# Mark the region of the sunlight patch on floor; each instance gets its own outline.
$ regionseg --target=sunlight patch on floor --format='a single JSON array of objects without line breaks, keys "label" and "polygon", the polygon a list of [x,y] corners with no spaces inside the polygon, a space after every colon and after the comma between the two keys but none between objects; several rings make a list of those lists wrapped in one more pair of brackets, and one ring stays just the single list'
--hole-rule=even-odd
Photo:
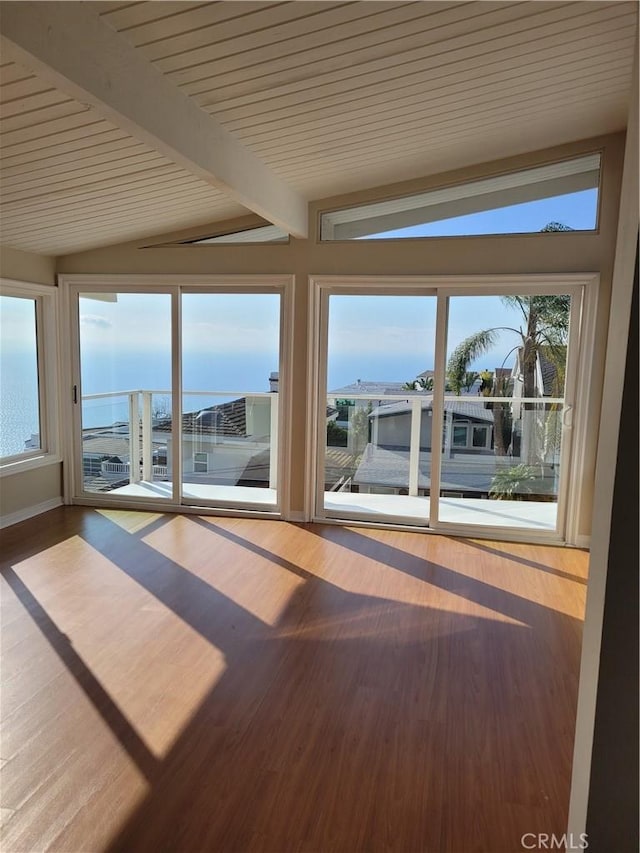
[{"label": "sunlight patch on floor", "polygon": [[130,533],[136,533],[161,519],[164,514],[134,510],[102,509],[97,508],[96,512],[120,527],[124,530]]},{"label": "sunlight patch on floor", "polygon": [[217,531],[214,522],[190,516],[175,516],[172,521],[144,537],[145,543],[194,575],[266,625],[276,625],[294,593],[306,581],[266,555],[262,557],[244,545],[224,536],[224,530]]}]

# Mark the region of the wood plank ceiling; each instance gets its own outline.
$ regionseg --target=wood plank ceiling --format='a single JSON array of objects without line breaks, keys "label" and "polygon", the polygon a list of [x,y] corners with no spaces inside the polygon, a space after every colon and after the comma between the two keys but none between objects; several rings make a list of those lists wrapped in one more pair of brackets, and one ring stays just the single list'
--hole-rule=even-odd
[{"label": "wood plank ceiling", "polygon": [[[92,3],[96,12],[175,84],[306,198],[312,199],[406,179],[620,129],[625,127],[638,8],[634,2],[274,2],[239,2],[193,3],[184,2]],[[46,254],[62,254],[226,219],[247,212],[227,197],[102,118],[97,111],[75,101],[9,60],[1,66],[3,244]]]}]

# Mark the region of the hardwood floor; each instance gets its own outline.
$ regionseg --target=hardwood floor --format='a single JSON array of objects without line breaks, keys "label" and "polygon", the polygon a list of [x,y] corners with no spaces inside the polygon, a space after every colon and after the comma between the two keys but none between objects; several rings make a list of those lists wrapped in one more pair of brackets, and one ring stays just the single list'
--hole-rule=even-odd
[{"label": "hardwood floor", "polygon": [[92,510],[68,506],[7,529],[2,535],[2,851],[229,853],[390,853],[514,853],[524,832],[565,833],[588,556],[576,550],[456,539],[413,533],[235,519]]}]

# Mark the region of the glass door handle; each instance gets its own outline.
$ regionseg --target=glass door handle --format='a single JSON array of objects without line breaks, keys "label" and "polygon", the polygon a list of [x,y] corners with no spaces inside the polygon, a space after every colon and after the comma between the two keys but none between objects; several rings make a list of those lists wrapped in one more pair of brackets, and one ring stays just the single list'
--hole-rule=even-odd
[{"label": "glass door handle", "polygon": [[569,429],[572,427],[573,417],[573,406],[566,403],[563,409],[562,420],[562,424],[564,428]]}]

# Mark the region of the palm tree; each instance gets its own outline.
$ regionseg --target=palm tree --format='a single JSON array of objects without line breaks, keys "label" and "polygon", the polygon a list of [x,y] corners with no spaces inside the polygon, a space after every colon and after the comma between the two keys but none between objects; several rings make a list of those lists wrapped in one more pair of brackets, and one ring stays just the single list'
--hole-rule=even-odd
[{"label": "palm tree", "polygon": [[489,492],[489,496],[498,500],[525,500],[524,495],[529,495],[534,491],[530,482],[536,479],[535,469],[523,464],[501,469],[494,476]]},{"label": "palm tree", "polygon": [[[554,364],[557,384],[563,382],[564,366],[569,319],[570,297],[566,295],[549,295],[519,296],[511,295],[500,297],[504,304],[519,310],[523,321],[519,328],[501,326],[479,331],[469,336],[456,347],[450,357],[447,367],[447,377],[452,388],[458,395],[465,384],[465,376],[471,363],[495,346],[500,332],[504,330],[514,332],[519,338],[519,342],[505,357],[503,365],[512,353],[518,351],[523,383],[523,397],[528,398],[537,397],[542,389],[537,388],[536,367],[543,351],[546,359]],[[505,455],[503,418],[499,417],[500,424],[494,423],[494,438],[497,455]],[[503,377],[495,377],[491,396],[506,396],[507,388]],[[536,453],[532,442],[525,454],[530,462],[535,461]],[[572,230],[555,223],[551,223],[542,230]],[[536,403],[523,403],[525,412],[535,409]],[[503,404],[494,404],[494,420],[497,408],[504,409]]]},{"label": "palm tree", "polygon": [[403,387],[406,390],[418,390],[433,391],[433,377],[419,377],[416,379],[405,383]]},{"label": "palm tree", "polygon": [[463,385],[468,392],[470,392],[477,379],[479,378],[479,374],[475,371],[467,371],[464,378]]}]

